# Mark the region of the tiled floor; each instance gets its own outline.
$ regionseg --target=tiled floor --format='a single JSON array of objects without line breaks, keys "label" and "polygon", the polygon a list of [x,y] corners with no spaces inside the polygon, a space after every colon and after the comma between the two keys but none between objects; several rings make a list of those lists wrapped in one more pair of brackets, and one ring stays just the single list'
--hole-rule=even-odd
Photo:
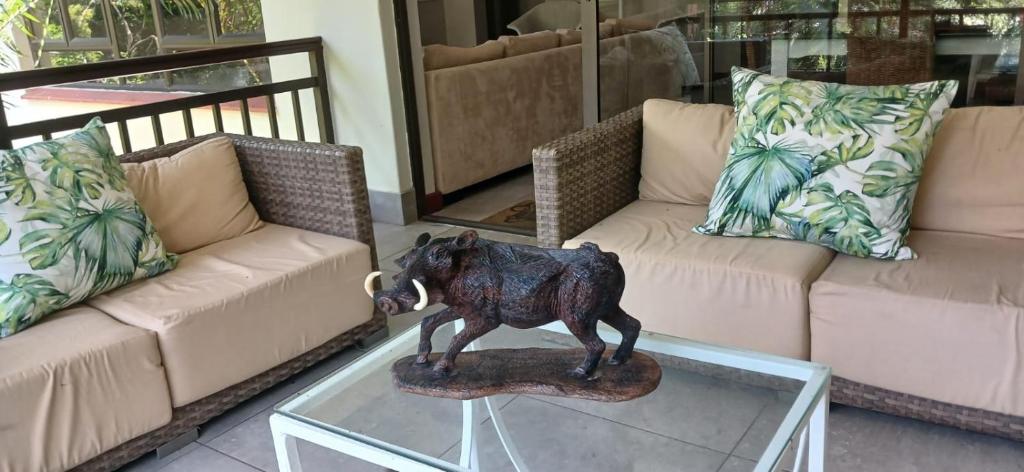
[{"label": "tiled floor", "polygon": [[514,205],[534,198],[533,172],[528,172],[495,184],[491,187],[463,199],[448,206],[435,214],[437,215],[471,221],[481,221],[493,215]]},{"label": "tiled floor", "polygon": [[[589,435],[587,441],[629,443],[631,453],[611,458],[572,453],[571,442],[580,439],[542,436],[518,437],[521,449],[534,451],[532,470],[681,470],[731,472],[751,470],[759,446],[770,436],[770,427],[784,411],[769,404],[712,413],[717,428],[679,428],[671,414],[627,417],[612,407],[581,412],[573,408],[573,401],[546,397],[515,396],[502,409],[511,432],[520,424],[536,425],[556,418]],[[837,405],[831,410],[827,471],[857,471],[951,471],[1024,472],[1024,444]],[[160,460],[152,454],[124,468],[128,471],[251,472],[277,470],[268,424],[273,405],[354,359],[363,352],[354,348],[341,353],[232,410],[202,427],[199,440]],[[405,227],[375,225],[377,241],[386,282],[398,269],[392,262],[424,231],[436,236],[455,236],[463,229],[437,224],[419,223]],[[382,470],[358,460],[300,441],[300,455],[305,472]],[[484,470],[510,470],[510,465],[499,452],[493,429],[483,428],[481,445]],[[693,386],[679,402],[689,405],[714,404],[721,391]],[[458,456],[457,432],[427,439],[438,443],[428,446],[447,459]],[[418,322],[422,313],[393,317],[389,321],[393,335]],[[481,237],[528,243],[531,238],[481,230]]]}]

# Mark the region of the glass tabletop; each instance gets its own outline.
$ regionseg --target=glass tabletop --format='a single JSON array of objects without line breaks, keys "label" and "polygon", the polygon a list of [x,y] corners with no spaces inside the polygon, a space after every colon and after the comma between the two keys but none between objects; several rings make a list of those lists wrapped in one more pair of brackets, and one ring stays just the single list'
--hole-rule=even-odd
[{"label": "glass tabletop", "polygon": [[[773,470],[787,449],[794,448],[801,429],[827,389],[829,368],[816,364],[708,345],[644,332],[636,348],[654,357],[662,367],[662,382],[652,394],[633,400],[615,403],[535,395],[501,395],[489,398],[527,470],[720,470]],[[276,406],[276,412],[335,435],[364,443],[440,470],[467,470],[460,465],[464,402],[401,392],[392,385],[390,367],[399,358],[415,354],[419,339],[419,326],[415,326]],[[575,348],[581,344],[554,322],[546,329],[520,330],[504,326],[480,338],[471,349],[530,347]],[[515,470],[485,408],[474,419],[480,470]],[[438,329],[432,338],[433,352],[443,352],[456,329],[451,323]],[[611,349],[618,338],[612,330],[599,332]]]}]

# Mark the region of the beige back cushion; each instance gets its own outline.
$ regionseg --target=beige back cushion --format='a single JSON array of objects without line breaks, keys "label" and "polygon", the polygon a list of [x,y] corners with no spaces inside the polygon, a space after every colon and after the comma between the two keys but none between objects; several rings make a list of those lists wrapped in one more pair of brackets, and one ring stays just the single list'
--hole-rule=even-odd
[{"label": "beige back cushion", "polygon": [[1024,107],[973,107],[951,110],[943,121],[925,163],[922,180],[917,193],[912,218],[912,228],[971,233],[1024,239]]},{"label": "beige back cushion", "polygon": [[707,205],[723,168],[735,127],[732,107],[714,104],[690,104],[661,99],[646,100],[643,109],[643,133],[641,177],[639,189],[640,199],[673,203]]},{"label": "beige back cushion", "polygon": [[441,69],[495,60],[505,56],[505,46],[498,41],[492,40],[474,47],[464,48],[437,44],[425,46],[423,50],[423,63],[425,71]]},{"label": "beige back cushion", "polygon": [[562,29],[555,30],[560,39],[559,46],[567,46],[582,43],[582,30],[562,28]]},{"label": "beige back cushion", "polygon": [[237,237],[261,227],[262,223],[249,199],[232,141],[226,137],[218,137],[201,142],[172,156],[135,164],[123,164],[129,186],[156,228],[158,234],[170,252],[183,253],[220,241]]},{"label": "beige back cushion", "polygon": [[501,36],[497,40],[504,45],[505,57],[511,57],[558,47],[560,42],[560,35],[553,31],[541,31],[537,32],[516,36]]}]

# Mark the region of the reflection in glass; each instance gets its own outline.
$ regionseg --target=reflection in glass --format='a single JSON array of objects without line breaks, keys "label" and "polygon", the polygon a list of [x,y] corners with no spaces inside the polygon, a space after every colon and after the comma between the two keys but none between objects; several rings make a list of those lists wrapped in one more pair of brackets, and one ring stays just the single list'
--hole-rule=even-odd
[{"label": "reflection in glass", "polygon": [[202,0],[160,0],[160,13],[165,35],[196,36],[205,36],[209,34],[207,27],[207,17],[208,13],[206,2]]},{"label": "reflection in glass", "polygon": [[835,82],[870,85],[908,83],[951,78],[961,82],[954,106],[1009,105],[1024,100],[1024,82],[1017,77],[1021,53],[1021,19],[1024,14],[1024,0],[618,0],[600,2],[601,29],[610,22],[638,24],[654,23],[643,31],[622,31],[631,39],[619,40],[624,46],[604,45],[611,40],[602,36],[602,118],[621,108],[604,98],[641,87],[640,83],[656,80],[649,75],[616,75],[605,66],[618,48],[627,53],[629,62],[672,61],[653,54],[649,47],[640,47],[641,37],[663,31],[688,50],[699,73],[699,83],[668,91],[644,90],[661,96],[697,102],[731,103],[730,67],[741,66],[780,76]]},{"label": "reflection in glass", "polygon": [[68,15],[71,21],[70,28],[72,38],[103,38],[107,37],[107,30],[105,22],[101,0],[68,0],[66,4],[67,5]]},{"label": "reflection in glass", "polygon": [[250,34],[263,32],[263,23],[259,0],[216,0],[214,4],[217,11],[219,33],[227,35],[234,34]]}]

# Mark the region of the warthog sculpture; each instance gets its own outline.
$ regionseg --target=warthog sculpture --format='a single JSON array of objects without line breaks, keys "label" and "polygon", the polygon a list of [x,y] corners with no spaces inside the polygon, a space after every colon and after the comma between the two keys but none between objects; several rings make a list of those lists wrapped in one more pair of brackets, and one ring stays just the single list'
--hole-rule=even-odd
[{"label": "warthog sculpture", "polygon": [[448,349],[434,365],[433,370],[441,375],[450,372],[457,356],[469,343],[503,324],[522,329],[537,327],[560,319],[585,347],[587,353],[581,364],[568,374],[585,379],[593,374],[606,348],[596,330],[598,321],[603,321],[622,333],[622,342],[608,362],[611,366],[623,363],[630,358],[641,327],[640,322],[623,311],[619,305],[624,286],[624,273],[616,254],[601,251],[596,244],[585,243],[578,249],[547,249],[480,239],[475,231],[467,231],[456,237],[431,240],[429,233],[420,235],[412,249],[395,262],[404,270],[394,277],[395,285],[390,289],[373,292],[373,282],[380,272],[367,275],[365,289],[380,310],[390,316],[424,308],[430,304],[443,303],[447,308],[423,319],[416,363],[427,365],[431,346],[431,336],[438,327],[461,317],[465,322],[465,328],[454,336]]}]

